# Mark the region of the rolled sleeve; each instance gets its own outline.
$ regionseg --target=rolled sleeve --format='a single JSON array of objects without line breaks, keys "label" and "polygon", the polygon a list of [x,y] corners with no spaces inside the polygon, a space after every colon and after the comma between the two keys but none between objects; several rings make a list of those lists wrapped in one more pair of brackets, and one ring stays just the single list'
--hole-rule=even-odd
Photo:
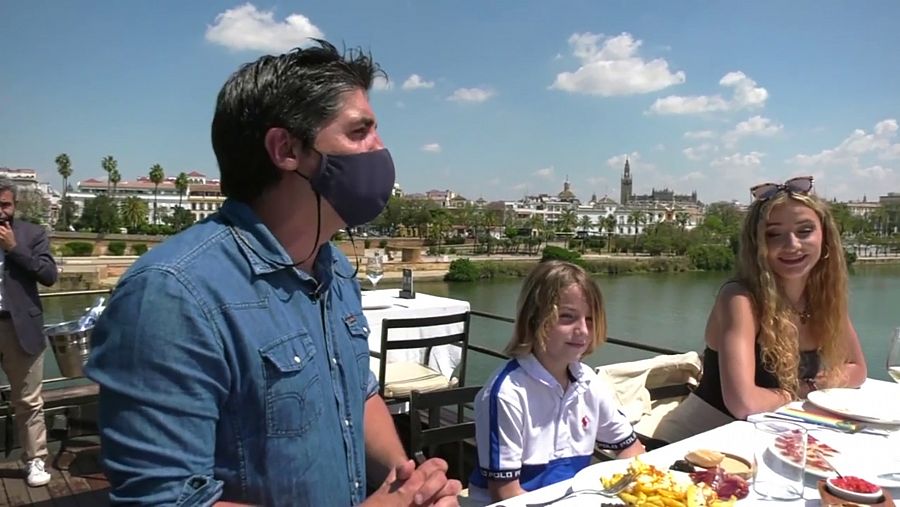
[{"label": "rolled sleeve", "polygon": [[86,368],[86,375],[100,385],[99,416],[103,465],[111,485],[111,501],[116,504],[210,505],[221,496],[223,484],[213,477],[217,425],[221,407],[227,396],[230,377],[222,346],[202,309],[190,290],[174,274],[163,269],[148,268],[125,279],[116,289],[92,334],[92,352]]}]

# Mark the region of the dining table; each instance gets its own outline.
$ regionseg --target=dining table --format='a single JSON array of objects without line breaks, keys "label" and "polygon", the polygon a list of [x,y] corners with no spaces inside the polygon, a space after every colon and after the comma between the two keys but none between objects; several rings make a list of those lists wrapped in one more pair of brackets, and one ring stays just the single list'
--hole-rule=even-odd
[{"label": "dining table", "polygon": [[[838,450],[838,457],[830,459],[835,468],[845,475],[854,475],[873,480],[893,496],[895,503],[900,495],[900,423],[895,419],[890,425],[871,422],[861,431],[846,431],[815,423],[801,422],[809,434]],[[777,411],[752,416],[747,420],[738,420],[648,452],[639,456],[643,462],[664,470],[693,450],[710,449],[743,457],[752,462],[754,454],[755,432],[753,421],[780,417]],[[490,505],[494,507],[524,507],[557,499],[575,490],[601,487],[601,478],[625,471],[631,459],[601,461],[583,469],[573,478]],[[753,491],[752,479],[748,481],[749,495],[735,503],[737,507],[755,505],[821,505],[817,481],[836,474],[812,472],[808,467],[804,476],[804,491],[801,499],[793,501],[776,501],[762,498]],[[856,393],[860,403],[882,404],[895,412],[900,409],[900,385],[870,378],[866,380]],[[582,495],[551,503],[555,507],[588,506],[624,504],[620,499],[593,495]],[[794,402],[793,406],[798,410],[803,408],[803,402]]]}]

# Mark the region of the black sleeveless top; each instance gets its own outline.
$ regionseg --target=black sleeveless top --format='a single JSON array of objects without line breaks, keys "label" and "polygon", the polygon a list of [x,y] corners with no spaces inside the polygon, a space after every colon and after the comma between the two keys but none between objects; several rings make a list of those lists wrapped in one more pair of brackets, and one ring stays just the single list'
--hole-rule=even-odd
[{"label": "black sleeveless top", "polygon": [[[703,367],[701,380],[693,393],[720,411],[733,417],[726,407],[723,398],[718,359],[718,352],[706,346],[703,356]],[[817,350],[801,351],[798,371],[800,379],[814,378],[819,371],[820,363]],[[766,370],[763,365],[758,343],[755,349],[756,364],[755,369],[755,384],[760,387],[767,388],[778,388],[779,384],[774,374]]]}]

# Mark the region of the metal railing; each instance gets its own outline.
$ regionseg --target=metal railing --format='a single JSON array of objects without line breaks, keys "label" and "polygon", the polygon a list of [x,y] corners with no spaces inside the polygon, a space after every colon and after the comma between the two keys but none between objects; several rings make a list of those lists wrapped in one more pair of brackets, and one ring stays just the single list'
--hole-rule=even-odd
[{"label": "metal railing", "polygon": [[[611,344],[658,354],[680,354],[684,351],[680,351],[648,344],[608,337],[605,342]],[[509,359],[509,356],[501,352],[485,347],[477,345],[469,344],[468,349],[501,359]],[[471,315],[480,317],[514,324],[516,320],[512,318],[476,310],[470,310]]]}]

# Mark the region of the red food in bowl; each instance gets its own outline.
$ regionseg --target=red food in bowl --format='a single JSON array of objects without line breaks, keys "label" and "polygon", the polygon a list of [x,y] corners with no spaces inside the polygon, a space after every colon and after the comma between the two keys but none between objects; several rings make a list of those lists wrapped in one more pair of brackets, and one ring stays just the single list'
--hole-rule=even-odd
[{"label": "red food in bowl", "polygon": [[879,487],[863,479],[853,476],[846,476],[838,478],[832,479],[833,484],[843,489],[859,493],[875,493],[879,491]]}]

